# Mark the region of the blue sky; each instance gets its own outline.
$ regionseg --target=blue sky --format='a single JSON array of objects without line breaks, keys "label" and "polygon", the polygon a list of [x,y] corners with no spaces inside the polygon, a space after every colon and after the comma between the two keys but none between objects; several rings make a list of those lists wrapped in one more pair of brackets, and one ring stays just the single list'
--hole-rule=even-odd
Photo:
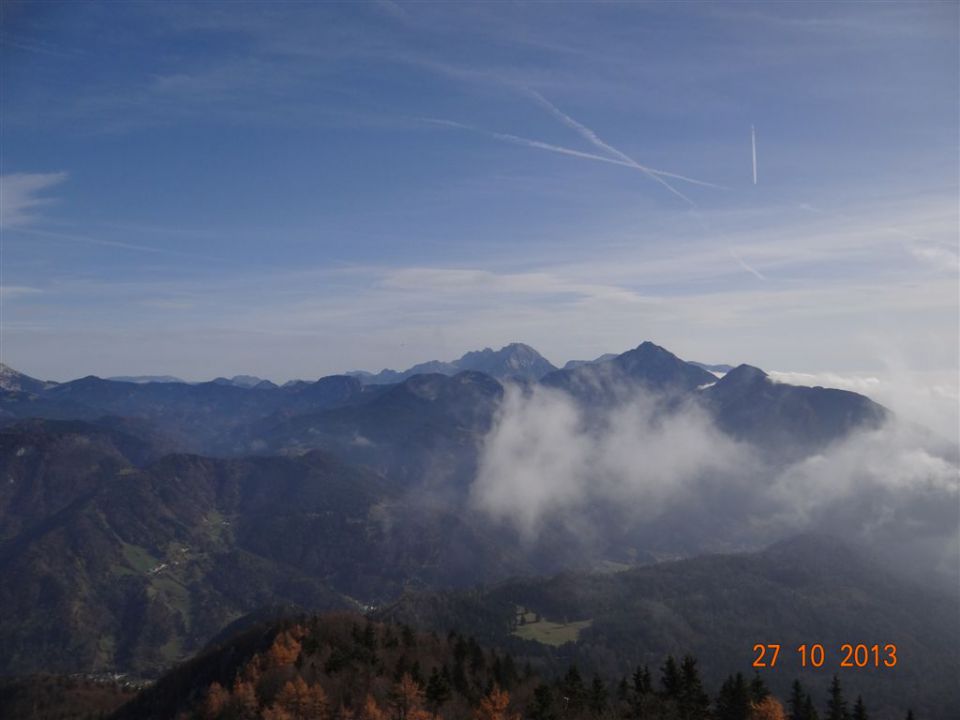
[{"label": "blue sky", "polygon": [[[496,3],[6,3],[2,9],[3,361],[36,376],[61,380],[88,374],[175,374],[192,380],[244,372],[281,380],[362,368],[399,367],[513,341],[530,342],[555,363],[628,349],[648,338],[689,359],[750,364],[793,373],[928,373],[954,384],[958,360],[958,12],[956,3],[532,4]],[[752,185],[750,125],[758,129],[758,185]]]}]

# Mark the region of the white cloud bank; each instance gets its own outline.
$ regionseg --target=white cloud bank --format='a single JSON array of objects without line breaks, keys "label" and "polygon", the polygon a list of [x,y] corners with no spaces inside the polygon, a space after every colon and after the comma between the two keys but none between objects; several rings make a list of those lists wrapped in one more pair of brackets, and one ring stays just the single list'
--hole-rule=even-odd
[{"label": "white cloud bank", "polygon": [[[857,432],[796,463],[762,462],[754,448],[731,439],[715,427],[707,413],[691,404],[667,409],[653,397],[637,394],[614,409],[584,412],[563,392],[538,388],[528,392],[509,387],[496,421],[483,446],[478,474],[471,488],[472,506],[515,527],[529,541],[535,541],[544,529],[556,522],[573,529],[586,543],[611,532],[621,532],[624,518],[640,542],[667,537],[681,549],[758,546],[804,531],[823,532],[864,542],[904,568],[934,570],[954,577],[960,552],[960,475],[957,445],[935,439],[921,428],[895,420],[879,429]],[[596,527],[598,520],[608,519],[610,528]]]}]

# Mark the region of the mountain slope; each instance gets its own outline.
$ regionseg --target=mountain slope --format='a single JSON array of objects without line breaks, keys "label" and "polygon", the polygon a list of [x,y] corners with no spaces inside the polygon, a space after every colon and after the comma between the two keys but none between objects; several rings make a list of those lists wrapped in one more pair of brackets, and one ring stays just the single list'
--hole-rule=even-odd
[{"label": "mountain slope", "polygon": [[735,438],[749,440],[756,445],[771,449],[782,458],[802,456],[846,436],[851,430],[877,428],[889,417],[889,411],[866,397],[849,391],[812,387],[795,386],[774,382],[760,369],[746,365],[739,365],[703,391],[701,395],[721,429]]},{"label": "mountain slope", "polygon": [[0,571],[6,581],[0,586],[0,672],[121,670],[152,673],[193,651],[233,619],[267,605],[290,604],[313,609],[353,607],[347,595],[372,602],[395,596],[403,587],[465,586],[528,569],[494,538],[491,530],[443,506],[431,507],[394,491],[382,478],[314,451],[298,457],[256,457],[230,460],[171,454],[138,468],[124,455],[138,452],[132,439],[80,423],[44,423],[0,431],[0,514]]},{"label": "mountain slope", "polygon": [[57,384],[55,383],[38,380],[22,373],[4,364],[0,363],[0,389],[8,391],[12,391],[30,393],[37,393]]},{"label": "mountain slope", "polygon": [[[908,705],[927,717],[947,718],[960,700],[956,679],[960,674],[960,621],[956,596],[938,595],[894,578],[877,563],[833,538],[802,536],[775,545],[759,553],[707,556],[603,575],[562,574],[553,578],[510,581],[481,594],[409,595],[381,613],[383,618],[441,630],[452,626],[475,635],[482,641],[511,648],[515,654],[547,657],[560,664],[572,660],[610,675],[624,673],[639,664],[658,665],[667,653],[691,652],[701,658],[705,677],[716,684],[731,667],[749,668],[754,658],[754,643],[781,643],[784,652],[777,669],[764,671],[764,680],[784,695],[793,676],[822,692],[835,672],[841,675],[844,685],[866,695],[891,712]],[[556,650],[515,636],[518,605],[551,621],[585,621],[574,644]],[[840,669],[841,643],[896,643],[901,660],[895,669]],[[829,664],[821,671],[800,668],[796,646],[821,642],[828,651]]]}]

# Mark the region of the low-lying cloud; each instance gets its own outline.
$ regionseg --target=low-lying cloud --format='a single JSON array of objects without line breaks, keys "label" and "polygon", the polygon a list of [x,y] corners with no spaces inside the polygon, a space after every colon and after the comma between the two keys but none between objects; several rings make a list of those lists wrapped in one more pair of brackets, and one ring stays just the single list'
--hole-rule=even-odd
[{"label": "low-lying cloud", "polygon": [[[909,423],[893,419],[880,428],[856,432],[797,462],[777,461],[777,454],[735,441],[717,428],[707,412],[692,402],[677,406],[639,392],[609,410],[583,409],[565,392],[542,388],[508,388],[496,420],[482,447],[478,474],[471,488],[471,504],[494,518],[511,524],[530,542],[546,527],[560,523],[599,549],[597,538],[616,532],[641,544],[655,538],[661,551],[674,541],[677,552],[761,546],[796,533],[813,531],[844,537],[869,546],[900,567],[956,578],[960,555],[960,477],[956,447]],[[624,517],[632,529],[623,533]]]},{"label": "low-lying cloud", "polygon": [[528,537],[536,534],[544,520],[557,513],[575,513],[588,504],[607,501],[629,504],[638,518],[649,518],[682,499],[704,476],[728,476],[753,461],[751,450],[717,431],[704,411],[691,404],[667,413],[660,412],[655,398],[636,393],[630,401],[604,412],[584,412],[566,393],[541,387],[528,391],[509,386],[494,426],[484,443],[478,476],[471,490],[474,504],[494,516],[511,521]]}]

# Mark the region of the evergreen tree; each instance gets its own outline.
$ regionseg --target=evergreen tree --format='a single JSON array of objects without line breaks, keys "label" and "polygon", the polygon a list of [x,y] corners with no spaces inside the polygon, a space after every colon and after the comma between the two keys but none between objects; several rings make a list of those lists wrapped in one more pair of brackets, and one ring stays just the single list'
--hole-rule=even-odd
[{"label": "evergreen tree", "polygon": [[426,686],[425,695],[428,705],[434,713],[437,713],[442,705],[450,699],[451,693],[450,682],[434,667],[432,671]]},{"label": "evergreen tree", "polygon": [[849,720],[849,715],[845,698],[844,698],[838,676],[834,675],[831,684],[828,697],[827,712],[827,720]]},{"label": "evergreen tree", "polygon": [[914,720],[914,715],[912,709],[909,709],[906,718],[906,720]]},{"label": "evergreen tree", "polygon": [[768,688],[758,672],[756,672],[750,684],[750,692],[753,703],[758,704],[760,703],[771,694]]},{"label": "evergreen tree", "polygon": [[868,716],[862,697],[858,695],[856,702],[854,706],[852,718],[855,720],[868,720]]},{"label": "evergreen tree", "polygon": [[710,700],[708,695],[705,691],[700,677],[696,659],[688,655],[683,658],[680,669],[680,690],[679,705],[682,717],[691,720],[701,720],[709,713]]},{"label": "evergreen tree", "polygon": [[804,720],[819,720],[819,715],[814,704],[812,696],[808,692],[804,705]]},{"label": "evergreen tree", "polygon": [[596,715],[600,715],[606,711],[608,702],[608,694],[606,686],[599,675],[595,673],[592,683],[588,700],[588,704],[591,711]]},{"label": "evergreen tree", "polygon": [[792,685],[790,696],[788,702],[788,714],[789,720],[807,720],[805,712],[805,702],[806,698],[803,687],[798,679],[795,679]]},{"label": "evergreen tree", "polygon": [[676,662],[673,656],[669,656],[661,670],[661,680],[662,694],[668,698],[679,699],[681,688],[681,676]]},{"label": "evergreen tree", "polygon": [[632,677],[633,683],[633,688],[636,693],[640,695],[645,695],[652,692],[652,683],[650,671],[646,666],[638,666]]},{"label": "evergreen tree", "polygon": [[587,693],[582,678],[576,665],[571,665],[561,682],[560,689],[566,708],[571,711],[576,712],[582,709],[586,705]]},{"label": "evergreen tree", "polygon": [[749,720],[751,712],[750,690],[742,674],[738,673],[728,677],[722,685],[718,695],[715,715],[717,720]]},{"label": "evergreen tree", "polygon": [[534,689],[533,701],[528,711],[531,720],[553,720],[557,717],[554,702],[553,693],[548,685],[541,683]]}]

